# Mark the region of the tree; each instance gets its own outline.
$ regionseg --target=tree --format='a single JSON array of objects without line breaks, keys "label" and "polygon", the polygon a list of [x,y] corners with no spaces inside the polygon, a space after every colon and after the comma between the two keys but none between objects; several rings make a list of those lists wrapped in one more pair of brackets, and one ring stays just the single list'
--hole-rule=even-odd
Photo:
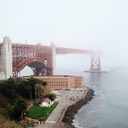
[{"label": "tree", "polygon": [[[18,80],[17,83],[18,83],[18,87],[17,90],[18,94],[26,99],[30,99],[30,94],[31,86],[30,86],[28,81],[24,80]],[[22,91],[21,92],[21,90],[22,90]]]},{"label": "tree", "polygon": [[39,95],[37,94],[39,94],[41,89],[44,89],[42,87],[47,85],[47,83],[41,80],[40,80],[32,77],[28,79],[28,82],[31,87],[31,89],[30,93],[31,97],[35,99],[36,102]]},{"label": "tree", "polygon": [[56,96],[53,92],[52,94],[49,94],[44,97],[47,97],[53,101],[55,100]]},{"label": "tree", "polygon": [[43,81],[43,86],[47,86],[47,82],[45,81]]},{"label": "tree", "polygon": [[15,97],[17,97],[17,83],[13,78],[9,78],[9,79],[1,81],[0,84],[0,91],[4,96],[8,97],[12,100],[15,100]]},{"label": "tree", "polygon": [[21,116],[23,111],[27,108],[27,106],[26,102],[23,98],[19,97],[18,97],[14,105],[12,110],[11,115],[13,119],[20,119]]}]

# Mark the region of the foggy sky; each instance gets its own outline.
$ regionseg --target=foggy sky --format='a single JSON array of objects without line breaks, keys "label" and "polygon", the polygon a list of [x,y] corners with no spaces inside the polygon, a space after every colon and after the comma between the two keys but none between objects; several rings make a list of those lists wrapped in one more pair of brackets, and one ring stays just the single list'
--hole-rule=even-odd
[{"label": "foggy sky", "polygon": [[9,36],[12,40],[12,42],[21,43],[31,43],[35,44],[39,43],[44,44],[49,44],[53,42],[57,44],[57,46],[78,48],[100,50],[106,54],[107,53],[110,57],[113,56],[114,58],[110,60],[120,64],[128,65],[128,56],[127,58],[128,50],[128,8],[128,0],[0,0],[0,37],[1,43],[4,36]]}]

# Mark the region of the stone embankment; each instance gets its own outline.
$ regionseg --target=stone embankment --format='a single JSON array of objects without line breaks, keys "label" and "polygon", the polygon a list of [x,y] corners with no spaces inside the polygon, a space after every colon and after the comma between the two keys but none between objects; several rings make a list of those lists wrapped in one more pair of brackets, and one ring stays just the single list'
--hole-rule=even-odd
[{"label": "stone embankment", "polygon": [[93,90],[89,88],[86,94],[78,100],[76,101],[72,104],[71,104],[68,106],[66,111],[63,117],[62,122],[63,124],[64,122],[65,126],[68,126],[68,128],[76,128],[74,127],[76,126],[72,125],[75,114],[77,113],[80,108],[86,104],[93,98],[94,94],[94,90]]}]

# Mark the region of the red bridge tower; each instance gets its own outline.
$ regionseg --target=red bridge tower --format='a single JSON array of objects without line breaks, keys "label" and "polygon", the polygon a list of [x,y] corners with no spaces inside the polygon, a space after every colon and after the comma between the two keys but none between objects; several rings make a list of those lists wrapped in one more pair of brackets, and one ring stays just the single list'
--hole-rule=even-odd
[{"label": "red bridge tower", "polygon": [[90,72],[101,72],[101,65],[99,52],[98,54],[96,53],[92,53],[91,56],[91,63]]}]

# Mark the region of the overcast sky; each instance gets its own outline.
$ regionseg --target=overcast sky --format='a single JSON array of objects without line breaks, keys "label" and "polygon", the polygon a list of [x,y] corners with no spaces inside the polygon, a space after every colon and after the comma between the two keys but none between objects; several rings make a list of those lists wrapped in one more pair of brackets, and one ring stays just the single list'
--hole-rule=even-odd
[{"label": "overcast sky", "polygon": [[7,35],[12,39],[12,42],[21,43],[31,43],[35,44],[39,43],[44,44],[49,44],[53,42],[57,44],[57,46],[78,48],[100,50],[106,52],[110,52],[120,61],[128,63],[127,55],[128,53],[128,0],[0,0],[0,40],[2,41],[3,37]]}]

